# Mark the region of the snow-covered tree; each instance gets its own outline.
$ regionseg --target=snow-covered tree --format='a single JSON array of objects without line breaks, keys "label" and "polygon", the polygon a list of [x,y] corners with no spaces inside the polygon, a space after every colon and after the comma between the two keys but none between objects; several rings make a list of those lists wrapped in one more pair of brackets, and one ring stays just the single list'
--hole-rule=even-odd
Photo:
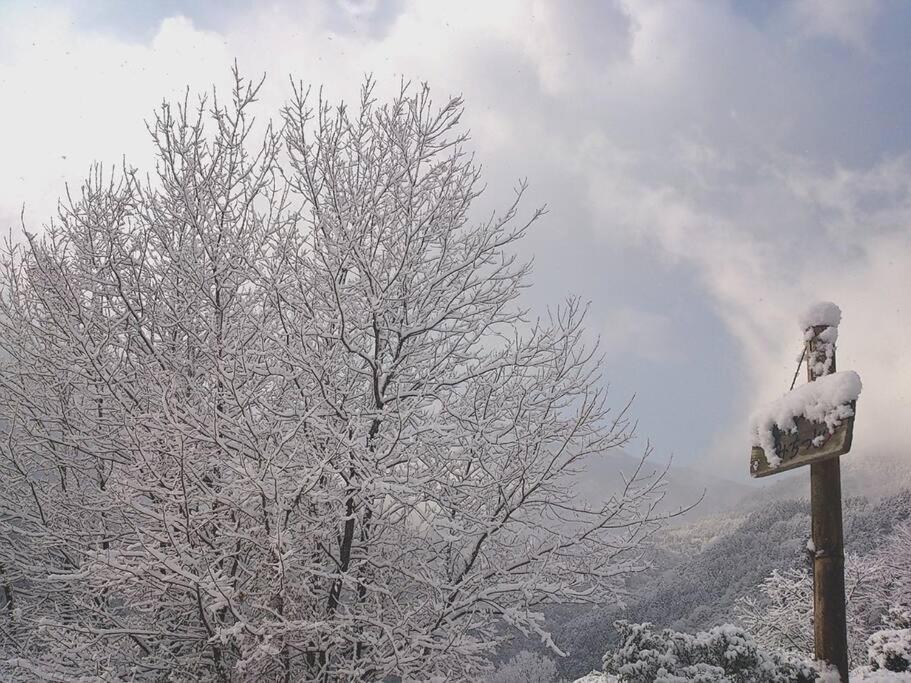
[{"label": "snow-covered tree", "polygon": [[[762,647],[810,654],[814,648],[813,609],[813,579],[809,568],[793,567],[785,570],[774,570],[757,588],[755,594],[747,595],[736,602],[735,610],[738,620],[756,639]],[[888,569],[876,558],[847,554],[845,560],[845,581],[848,622],[848,644],[853,662],[865,661],[866,639],[880,621],[888,606],[890,594]]]},{"label": "snow-covered tree", "polygon": [[[867,661],[868,638],[884,624],[891,629],[907,628],[901,616],[911,612],[911,524],[905,521],[897,523],[889,535],[881,538],[878,546],[864,555],[846,554],[845,574],[849,648],[853,662]],[[757,586],[754,593],[740,598],[735,605],[736,618],[765,647],[806,653],[813,651],[813,581],[811,571],[801,566],[782,570],[775,570]]]},{"label": "snow-covered tree", "polygon": [[905,520],[894,528],[891,535],[878,549],[875,553],[876,559],[884,566],[889,577],[890,605],[890,614],[886,621],[894,628],[911,628],[911,521]]},{"label": "snow-covered tree", "polygon": [[884,629],[876,631],[867,640],[868,665],[871,672],[897,672],[911,677],[911,522],[905,521],[895,527],[892,534],[876,553],[876,558],[885,566],[888,573],[891,604],[883,618]]},{"label": "snow-covered tree", "polygon": [[549,603],[610,602],[638,563],[642,539],[653,530],[652,506],[661,482],[636,475],[594,507],[575,498],[569,484],[591,458],[603,457],[632,437],[625,410],[610,412],[594,347],[584,341],[584,307],[574,299],[542,320],[529,320],[516,301],[530,274],[513,250],[540,210],[520,220],[523,184],[503,212],[480,219],[471,208],[481,191],[481,172],[466,153],[459,98],[435,105],[427,88],[405,88],[387,104],[378,104],[368,83],[357,108],[332,107],[297,89],[277,128],[254,129],[250,112],[258,89],[238,79],[231,100],[164,105],[149,126],[159,159],[153,173],[94,171],[78,193],[69,194],[44,234],[10,246],[0,265],[0,480],[1,659],[4,675],[55,681],[76,676],[136,680],[380,680],[385,677],[469,679],[482,671],[506,624],[549,639],[541,608]]}]

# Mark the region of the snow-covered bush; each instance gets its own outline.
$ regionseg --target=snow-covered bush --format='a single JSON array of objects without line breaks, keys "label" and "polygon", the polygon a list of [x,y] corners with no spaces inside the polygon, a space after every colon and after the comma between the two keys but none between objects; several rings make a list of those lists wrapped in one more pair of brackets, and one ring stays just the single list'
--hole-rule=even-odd
[{"label": "snow-covered bush", "polygon": [[636,624],[620,621],[614,624],[621,636],[621,643],[616,650],[606,653],[603,661],[605,673],[615,674],[622,683],[676,683],[686,681],[738,683],[779,683],[784,680],[793,683],[810,683],[817,680],[821,672],[815,664],[798,656],[761,649],[751,635],[738,627],[727,625],[694,634],[683,633],[667,629],[655,630],[650,623]]},{"label": "snow-covered bush", "polygon": [[882,670],[897,672],[911,672],[911,629],[887,629],[876,632],[867,640],[869,665],[873,671]]},{"label": "snow-covered bush", "polygon": [[511,659],[500,666],[486,679],[486,683],[556,683],[560,680],[554,660],[543,655],[525,650],[520,652]]},{"label": "snow-covered bush", "polygon": [[[884,623],[888,628],[897,629],[907,629],[911,628],[911,609],[905,604],[901,604],[890,607],[887,614],[883,619]],[[907,599],[911,600],[911,594],[909,594]]]},{"label": "snow-covered bush", "polygon": [[867,667],[863,667],[851,671],[850,676],[851,683],[909,683],[910,679],[908,674],[885,671],[881,670],[877,671],[872,671]]},{"label": "snow-covered bush", "polygon": [[618,683],[618,679],[614,676],[597,671],[593,671],[584,676],[573,681],[573,683]]},{"label": "snow-covered bush", "polygon": [[876,632],[869,637],[867,641],[868,669],[874,672],[882,671],[903,672],[911,680],[911,610],[907,605],[907,600],[911,599],[911,595],[901,595],[906,600],[901,604],[891,607],[883,620],[887,628]]}]

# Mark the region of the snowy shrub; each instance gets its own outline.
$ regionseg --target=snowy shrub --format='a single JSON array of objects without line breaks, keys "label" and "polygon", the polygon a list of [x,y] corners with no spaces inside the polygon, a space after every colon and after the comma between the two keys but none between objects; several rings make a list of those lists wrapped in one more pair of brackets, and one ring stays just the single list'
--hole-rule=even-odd
[{"label": "snowy shrub", "polygon": [[872,670],[884,670],[896,672],[911,672],[911,629],[888,629],[876,632],[867,640],[869,664]]},{"label": "snowy shrub", "polygon": [[[906,605],[898,605],[890,607],[887,614],[883,620],[886,626],[893,629],[907,629],[911,628],[911,609]],[[911,594],[907,597],[911,598]]]},{"label": "snowy shrub", "polygon": [[551,659],[529,651],[522,651],[501,666],[491,675],[486,679],[488,683],[556,683],[559,679],[555,662]]},{"label": "snowy shrub", "polygon": [[813,663],[792,655],[761,650],[751,635],[730,624],[694,634],[681,633],[669,629],[655,630],[650,623],[634,624],[619,620],[615,625],[621,637],[621,645],[614,651],[606,654],[603,661],[605,672],[616,675],[623,683],[676,683],[684,681],[746,683],[776,683],[783,681],[798,683],[816,681],[821,671]]},{"label": "snowy shrub", "polygon": [[870,671],[867,667],[851,671],[850,678],[851,683],[906,683],[910,680],[907,674],[884,671]]},{"label": "snowy shrub", "polygon": [[614,676],[596,671],[593,671],[588,674],[580,678],[576,679],[573,683],[618,683],[618,679]]}]

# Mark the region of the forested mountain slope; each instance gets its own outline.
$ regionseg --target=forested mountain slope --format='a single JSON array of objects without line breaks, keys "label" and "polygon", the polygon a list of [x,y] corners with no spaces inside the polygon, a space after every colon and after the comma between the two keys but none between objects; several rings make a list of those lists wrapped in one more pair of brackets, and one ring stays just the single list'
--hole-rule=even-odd
[{"label": "forested mountain slope", "polygon": [[[698,521],[687,526],[663,532],[656,540],[655,569],[640,576],[633,587],[634,593],[626,607],[611,605],[588,609],[576,607],[552,610],[554,641],[570,655],[557,661],[561,675],[573,678],[600,667],[601,657],[617,638],[612,623],[621,618],[636,622],[649,621],[659,626],[694,632],[733,620],[733,606],[739,597],[749,594],[773,569],[791,567],[806,561],[806,544],[810,534],[810,511],[807,499],[784,499]],[[911,518],[911,489],[875,500],[858,497],[847,499],[844,504],[845,542],[848,553],[867,554],[900,522]],[[514,644],[512,650],[538,647],[529,641]]]}]

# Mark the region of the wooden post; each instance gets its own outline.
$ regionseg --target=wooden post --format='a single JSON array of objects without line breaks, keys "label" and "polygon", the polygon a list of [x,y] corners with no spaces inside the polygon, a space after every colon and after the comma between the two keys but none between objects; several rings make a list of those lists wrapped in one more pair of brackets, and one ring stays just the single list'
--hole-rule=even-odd
[{"label": "wooden post", "polygon": [[[814,629],[816,658],[836,667],[843,683],[848,683],[848,659],[844,575],[844,554],[840,462],[839,456],[828,460],[811,464],[812,537],[815,550],[814,557]],[[810,327],[808,338],[807,360],[809,381],[817,380],[820,361],[824,369],[822,375],[836,372],[834,344],[822,341],[818,338],[827,326]]]}]

